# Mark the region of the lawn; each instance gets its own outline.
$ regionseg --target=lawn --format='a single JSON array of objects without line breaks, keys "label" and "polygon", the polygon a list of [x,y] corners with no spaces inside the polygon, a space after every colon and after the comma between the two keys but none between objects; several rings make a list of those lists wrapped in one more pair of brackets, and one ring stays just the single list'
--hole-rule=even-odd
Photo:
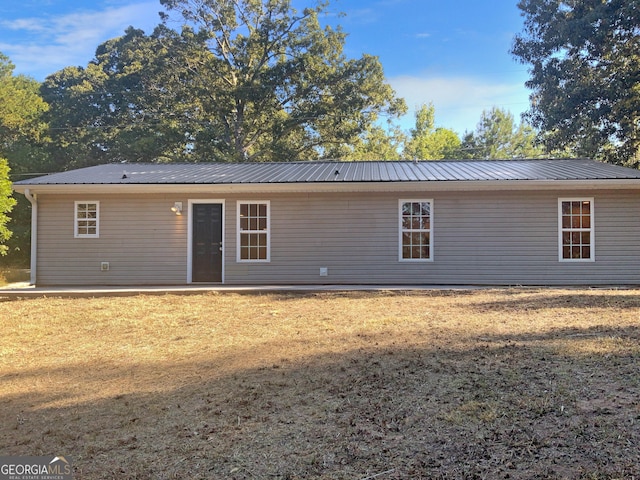
[{"label": "lawn", "polygon": [[70,299],[49,298],[0,302],[0,455],[64,455],[73,461],[77,479],[466,479],[623,479],[640,478],[640,290],[497,289],[493,290],[292,294],[209,294]]}]

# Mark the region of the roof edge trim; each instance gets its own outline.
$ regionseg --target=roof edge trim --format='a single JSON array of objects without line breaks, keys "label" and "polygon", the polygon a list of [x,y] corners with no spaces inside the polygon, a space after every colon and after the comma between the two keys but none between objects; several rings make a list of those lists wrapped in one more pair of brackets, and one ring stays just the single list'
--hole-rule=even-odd
[{"label": "roof edge trim", "polygon": [[31,184],[13,185],[13,190],[22,194],[28,189],[32,192],[45,194],[116,194],[125,193],[134,194],[157,193],[290,193],[313,192],[397,192],[420,191],[430,192],[453,191],[493,191],[526,190],[640,189],[640,179],[600,179],[596,180],[475,180],[376,182],[349,182],[283,183],[209,184]]}]

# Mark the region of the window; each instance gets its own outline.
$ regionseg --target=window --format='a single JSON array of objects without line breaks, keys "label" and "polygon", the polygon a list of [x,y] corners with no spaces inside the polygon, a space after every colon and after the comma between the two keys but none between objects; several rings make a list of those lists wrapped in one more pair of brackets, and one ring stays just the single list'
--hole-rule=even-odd
[{"label": "window", "polygon": [[594,242],[593,199],[559,199],[559,261],[592,261],[595,259]]},{"label": "window", "polygon": [[77,201],[75,204],[75,211],[74,234],[75,238],[95,238],[99,237],[99,202],[91,201]]},{"label": "window", "polygon": [[424,261],[432,259],[432,212],[433,200],[401,200],[399,204],[400,208],[400,261]]},{"label": "window", "polygon": [[261,261],[266,262],[270,261],[269,234],[270,225],[269,210],[270,205],[268,201],[261,202],[238,202],[238,236],[237,257],[238,261]]}]

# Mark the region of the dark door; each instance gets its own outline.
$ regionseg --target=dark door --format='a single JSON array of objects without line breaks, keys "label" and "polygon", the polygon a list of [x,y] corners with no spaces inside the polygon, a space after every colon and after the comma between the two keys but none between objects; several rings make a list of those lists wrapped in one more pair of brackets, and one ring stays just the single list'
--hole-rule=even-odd
[{"label": "dark door", "polygon": [[192,282],[222,282],[222,204],[193,204],[193,225],[192,266]]}]

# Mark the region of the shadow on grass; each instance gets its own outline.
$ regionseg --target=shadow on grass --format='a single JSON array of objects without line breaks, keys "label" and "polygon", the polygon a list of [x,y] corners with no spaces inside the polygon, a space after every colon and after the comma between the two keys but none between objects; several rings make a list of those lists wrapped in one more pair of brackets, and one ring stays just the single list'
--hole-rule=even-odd
[{"label": "shadow on grass", "polygon": [[509,299],[508,290],[501,290],[501,299],[494,302],[476,302],[473,307],[481,310],[514,311],[520,312],[524,311],[560,308],[567,309],[602,308],[636,309],[640,308],[640,292],[636,295],[623,294],[617,295],[610,292],[603,294],[594,293],[589,295],[578,293],[569,293],[563,291],[556,294],[550,289],[545,289],[539,294],[523,295],[527,290],[514,289]]},{"label": "shadow on grass", "polygon": [[[613,479],[640,476],[640,380],[638,351],[610,349],[606,354],[567,354],[546,346],[505,335],[482,339],[475,347],[466,350],[393,345],[373,336],[363,348],[293,361],[282,357],[276,345],[264,346],[264,352],[244,351],[230,357],[189,362],[113,366],[109,369],[91,362],[73,367],[53,367],[1,377],[2,385],[19,379],[33,386],[33,394],[1,395],[0,404],[4,416],[0,428],[0,450],[5,455],[61,454],[73,458],[77,479],[151,479],[178,478],[249,479],[566,478]],[[568,348],[592,334],[592,330],[571,330],[552,333],[549,338],[565,338]],[[123,387],[107,396],[99,389],[112,383]],[[638,337],[637,329],[609,333]],[[90,399],[92,391],[103,397]]]},{"label": "shadow on grass", "polygon": [[542,333],[528,333],[497,335],[492,335],[488,337],[481,336],[478,340],[487,340],[493,342],[537,342],[564,341],[576,343],[592,343],[600,341],[609,341],[630,342],[634,347],[640,344],[640,328],[634,326],[616,327],[612,327],[608,325],[596,325],[586,328],[568,327],[558,328]]}]

